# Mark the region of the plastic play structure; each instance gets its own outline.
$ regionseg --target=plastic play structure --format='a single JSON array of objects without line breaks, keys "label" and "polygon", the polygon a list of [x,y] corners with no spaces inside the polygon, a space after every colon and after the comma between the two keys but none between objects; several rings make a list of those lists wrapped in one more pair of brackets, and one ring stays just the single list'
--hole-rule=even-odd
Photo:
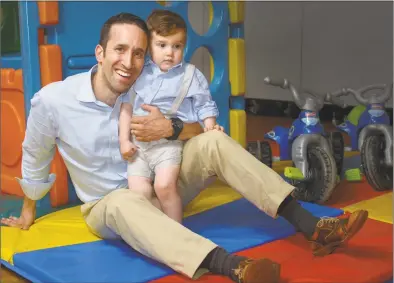
[{"label": "plastic play structure", "polygon": [[344,92],[336,96],[349,95],[353,95],[360,105],[355,107],[344,120],[344,122],[338,125],[335,120],[333,122],[338,129],[350,136],[352,150],[359,150],[361,157],[361,168],[350,169],[346,171],[346,178],[350,181],[361,181],[361,174],[365,175],[368,181],[373,188],[378,191],[392,189],[393,183],[393,132],[389,117],[385,109],[385,103],[393,96],[393,85],[387,85],[381,84],[379,85],[369,85],[358,90],[348,89],[344,89]]}]

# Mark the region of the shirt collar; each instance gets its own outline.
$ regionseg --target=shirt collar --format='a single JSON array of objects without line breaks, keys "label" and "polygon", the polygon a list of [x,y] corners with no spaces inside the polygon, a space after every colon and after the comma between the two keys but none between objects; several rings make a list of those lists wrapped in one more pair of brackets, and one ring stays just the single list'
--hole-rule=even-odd
[{"label": "shirt collar", "polygon": [[[84,102],[103,103],[97,100],[93,90],[92,83],[92,75],[97,72],[97,64],[96,64],[85,74],[87,79],[83,80],[81,87],[80,85],[79,93],[76,96],[79,101]],[[127,92],[120,94],[120,97],[126,94]]]},{"label": "shirt collar", "polygon": [[96,64],[85,74],[87,78],[83,80],[81,85],[79,89],[79,92],[76,97],[79,101],[84,102],[96,102],[97,100],[94,93],[92,85],[92,76],[97,70],[97,64]]},{"label": "shirt collar", "polygon": [[148,58],[146,63],[145,66],[150,66],[154,74],[158,75],[161,74],[165,74],[169,73],[174,70],[180,68],[184,65],[184,61],[181,61],[179,64],[175,65],[172,67],[166,72],[161,71],[158,65],[150,58]]}]

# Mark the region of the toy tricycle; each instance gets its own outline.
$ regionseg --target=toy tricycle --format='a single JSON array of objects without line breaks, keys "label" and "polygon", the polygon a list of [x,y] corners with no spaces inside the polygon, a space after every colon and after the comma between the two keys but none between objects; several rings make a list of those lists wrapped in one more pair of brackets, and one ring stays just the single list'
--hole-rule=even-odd
[{"label": "toy tricycle", "polygon": [[293,195],[297,199],[304,201],[319,203],[323,203],[328,200],[337,184],[338,175],[340,174],[343,160],[343,138],[340,132],[330,133],[325,132],[319,118],[319,112],[323,107],[325,101],[334,103],[342,107],[346,106],[337,96],[342,95],[343,89],[331,94],[317,95],[310,91],[306,91],[299,93],[293,85],[286,79],[274,79],[267,77],[263,81],[268,84],[290,90],[297,106],[302,110],[299,116],[292,124],[290,129],[281,126],[277,126],[271,131],[265,134],[265,138],[270,139],[278,143],[280,152],[280,160],[292,160],[295,167],[285,167],[284,174],[296,188]]},{"label": "toy tricycle", "polygon": [[[393,188],[393,132],[389,117],[385,110],[385,104],[392,96],[392,91],[393,85],[378,84],[366,86],[358,90],[347,89],[342,93],[336,96],[340,96],[348,94],[352,94],[360,104],[354,108],[345,119],[344,122],[338,125],[334,119],[333,121],[335,126],[340,130],[348,134],[351,140],[351,150],[360,150],[361,162],[361,168],[351,169],[346,171],[345,176],[348,181],[358,181],[362,179],[361,174],[363,173],[371,186],[377,191],[389,190]],[[369,92],[373,90],[380,90],[379,95],[375,92]]]},{"label": "toy tricycle", "polygon": [[248,152],[252,154],[254,156],[261,162],[268,166],[268,167],[272,168],[272,160],[273,162],[271,149],[269,143],[266,141],[250,141],[252,142],[248,142],[247,147]]}]

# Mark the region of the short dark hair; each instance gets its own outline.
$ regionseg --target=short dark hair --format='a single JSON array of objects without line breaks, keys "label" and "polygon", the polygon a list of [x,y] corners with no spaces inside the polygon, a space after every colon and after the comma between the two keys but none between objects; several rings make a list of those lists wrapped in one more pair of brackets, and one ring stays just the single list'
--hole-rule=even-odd
[{"label": "short dark hair", "polygon": [[149,33],[147,25],[144,20],[137,16],[130,13],[120,13],[109,18],[104,24],[101,30],[99,44],[103,47],[104,51],[105,51],[109,38],[109,34],[112,26],[115,24],[130,24],[135,25],[142,29],[146,35],[149,40]]},{"label": "short dark hair", "polygon": [[154,10],[149,16],[147,20],[147,25],[150,33],[154,32],[161,36],[167,36],[176,33],[178,29],[182,29],[185,33],[185,37],[187,34],[187,27],[186,23],[182,17],[176,13],[168,10]]}]

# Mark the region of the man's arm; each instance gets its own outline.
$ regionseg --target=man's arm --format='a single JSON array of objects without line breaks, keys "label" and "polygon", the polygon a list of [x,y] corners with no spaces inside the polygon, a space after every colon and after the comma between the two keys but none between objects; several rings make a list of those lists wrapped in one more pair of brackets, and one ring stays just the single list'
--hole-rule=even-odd
[{"label": "man's arm", "polygon": [[[148,105],[142,105],[141,107],[145,110],[150,112],[150,114],[146,116],[134,116],[131,121],[131,132],[135,135],[137,140],[142,141],[148,142],[170,137],[173,135],[173,130],[171,121],[165,118],[164,116],[157,107]],[[184,124],[183,128],[177,140],[187,140],[203,132],[202,126],[198,123],[190,123],[188,124]]]},{"label": "man's arm", "polygon": [[54,125],[54,121],[50,111],[45,105],[43,100],[38,92],[31,101],[31,108],[27,123],[25,137],[22,146],[22,179],[17,178],[25,195],[24,203],[22,209],[21,216],[18,218],[12,217],[0,220],[3,224],[24,229],[28,229],[30,225],[34,222],[35,212],[35,201],[41,199],[51,188],[55,180],[55,175],[49,175],[50,167],[55,151],[56,128]]}]

